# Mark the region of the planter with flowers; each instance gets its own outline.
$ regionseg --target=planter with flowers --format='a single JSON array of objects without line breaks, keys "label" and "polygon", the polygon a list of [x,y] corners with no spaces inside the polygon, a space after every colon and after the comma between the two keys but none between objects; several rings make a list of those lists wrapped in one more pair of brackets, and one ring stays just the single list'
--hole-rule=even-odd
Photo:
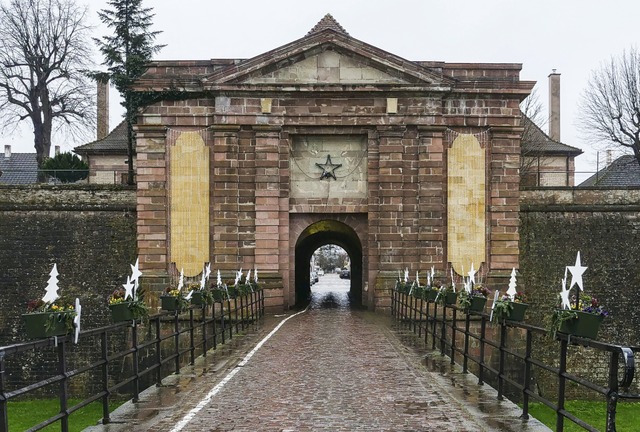
[{"label": "planter with flowers", "polygon": [[556,332],[564,333],[580,337],[594,339],[596,338],[601,324],[604,318],[608,316],[608,312],[600,306],[599,302],[596,298],[586,294],[581,294],[578,299],[572,298],[570,309],[558,309],[553,312],[551,319],[551,332],[555,336]]},{"label": "planter with flowers", "polygon": [[513,301],[510,296],[505,295],[495,301],[491,318],[492,322],[502,323],[506,320],[517,322],[521,322],[524,321],[525,313],[528,306],[525,295],[521,292],[517,292],[513,297]]},{"label": "planter with flowers", "polygon": [[202,284],[194,283],[188,286],[188,291],[193,291],[191,298],[191,304],[198,306],[206,306],[212,304],[214,301],[214,297],[211,291],[205,288],[201,288]]},{"label": "planter with flowers", "polygon": [[452,285],[443,284],[440,288],[435,300],[438,303],[444,305],[453,305],[457,302],[458,294]]},{"label": "planter with flowers", "polygon": [[118,322],[138,320],[143,320],[147,318],[149,311],[148,307],[140,294],[137,295],[135,300],[127,296],[125,288],[117,288],[108,298],[108,305],[114,322]]},{"label": "planter with flowers", "polygon": [[183,294],[181,289],[176,288],[171,286],[166,289],[164,294],[160,296],[161,304],[161,308],[166,311],[183,312],[189,307],[189,302]]},{"label": "planter with flowers", "polygon": [[[604,318],[608,316],[608,312],[600,305],[598,299],[584,293],[582,274],[588,269],[580,263],[580,251],[577,254],[575,265],[566,267],[564,279],[562,281],[562,290],[560,294],[561,304],[561,309],[555,310],[551,317],[550,324],[550,330],[553,336],[558,332],[580,337],[594,339],[596,338],[601,324]],[[567,281],[567,271],[571,271],[572,279],[568,289],[566,289]],[[576,285],[576,294],[572,296],[569,295],[574,285]]]},{"label": "planter with flowers", "polygon": [[459,294],[458,299],[460,306],[467,312],[480,312],[484,311],[489,291],[484,285],[480,284],[474,284],[470,292],[464,290]]},{"label": "planter with flowers", "polygon": [[76,315],[74,306],[71,302],[59,297],[52,303],[45,302],[41,299],[30,301],[27,306],[27,313],[22,315],[23,320],[25,324],[26,334],[27,338],[44,338],[65,335],[71,332],[74,327],[73,322]]},{"label": "planter with flowers", "polygon": [[75,307],[71,300],[58,296],[58,274],[57,267],[54,263],[46,289],[45,294],[42,299],[32,300],[27,305],[27,313],[23,314],[22,318],[25,324],[26,336],[30,338],[44,338],[54,336],[59,336],[67,334],[74,329],[74,320],[76,316],[76,312]]}]

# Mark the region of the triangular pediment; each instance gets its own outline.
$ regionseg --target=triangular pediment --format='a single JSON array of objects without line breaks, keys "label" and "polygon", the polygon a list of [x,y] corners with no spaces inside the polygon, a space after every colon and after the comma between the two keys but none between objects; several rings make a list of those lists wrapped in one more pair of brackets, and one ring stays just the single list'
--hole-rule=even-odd
[{"label": "triangular pediment", "polygon": [[224,69],[204,79],[203,84],[207,87],[222,85],[332,85],[385,85],[429,87],[449,87],[453,84],[442,75],[420,65],[387,52],[353,38],[344,32],[338,32],[331,26],[327,26],[291,43]]}]

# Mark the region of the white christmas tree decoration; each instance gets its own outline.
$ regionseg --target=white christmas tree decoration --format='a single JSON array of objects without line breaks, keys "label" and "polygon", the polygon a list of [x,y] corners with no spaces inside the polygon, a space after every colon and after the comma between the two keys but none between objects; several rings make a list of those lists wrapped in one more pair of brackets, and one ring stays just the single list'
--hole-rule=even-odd
[{"label": "white christmas tree decoration", "polygon": [[82,308],[78,297],[75,300],[75,312],[76,314],[73,320],[74,328],[75,326],[74,344],[78,343],[79,336],[81,329],[81,314]]},{"label": "white christmas tree decoration", "polygon": [[416,283],[419,287],[420,282],[419,281],[419,271],[416,271]]},{"label": "white christmas tree decoration", "polygon": [[451,282],[453,292],[456,292],[456,287],[454,279],[453,271],[452,267],[450,270]]},{"label": "white christmas tree decoration", "polygon": [[409,279],[409,273],[408,268],[405,268],[404,277],[404,282],[407,283],[408,283]]},{"label": "white christmas tree decoration", "polygon": [[234,286],[237,286],[240,281],[242,277],[242,267],[236,274],[234,284]]},{"label": "white christmas tree decoration", "polygon": [[515,301],[515,295],[517,294],[516,283],[516,272],[515,268],[513,268],[511,274],[509,285],[507,292],[507,295],[510,297],[511,301]]},{"label": "white christmas tree decoration", "polygon": [[496,303],[498,300],[499,296],[499,292],[497,289],[494,294],[493,302],[492,304],[490,317],[490,321],[492,321],[492,319]]},{"label": "white christmas tree decoration", "polygon": [[245,282],[245,284],[249,284],[250,282],[251,273],[251,269],[249,269],[246,275]]},{"label": "white christmas tree decoration", "polygon": [[257,285],[258,283],[258,269],[256,269],[258,268],[254,269],[254,280]]},{"label": "white christmas tree decoration", "polygon": [[204,290],[206,282],[207,277],[206,276],[206,268],[205,270],[202,274],[202,276],[200,282],[200,289],[203,290]]},{"label": "white christmas tree decoration", "polygon": [[209,280],[211,273],[211,267],[210,263],[208,263],[205,268],[205,279],[208,280]]},{"label": "white christmas tree decoration", "polygon": [[570,304],[569,296],[570,290],[566,289],[567,279],[567,266],[565,269],[565,274],[563,279],[562,280],[562,290],[560,294],[561,298],[562,304],[563,309],[570,309],[571,305]]},{"label": "white christmas tree decoration", "polygon": [[435,270],[433,265],[431,268],[431,280],[433,280],[435,276]]},{"label": "white christmas tree decoration", "polygon": [[568,270],[571,272],[572,278],[571,283],[569,287],[569,291],[576,283],[580,290],[584,292],[582,276],[588,267],[582,266],[580,260],[580,252],[578,251],[576,259],[574,266],[567,266]]},{"label": "white christmas tree decoration", "polygon": [[431,276],[429,272],[427,272],[427,286],[431,288],[432,282]]},{"label": "white christmas tree decoration", "polygon": [[52,303],[59,298],[58,291],[58,284],[57,286],[58,281],[57,277],[58,275],[57,266],[55,263],[50,274],[47,287],[45,289],[46,293],[42,299],[44,303]]},{"label": "white christmas tree decoration", "polygon": [[179,280],[177,288],[178,291],[181,291],[184,285],[184,271],[185,270],[181,269]]},{"label": "white christmas tree decoration", "polygon": [[222,282],[220,270],[218,270],[217,273],[217,283],[216,283],[218,287],[220,287],[222,286]]}]

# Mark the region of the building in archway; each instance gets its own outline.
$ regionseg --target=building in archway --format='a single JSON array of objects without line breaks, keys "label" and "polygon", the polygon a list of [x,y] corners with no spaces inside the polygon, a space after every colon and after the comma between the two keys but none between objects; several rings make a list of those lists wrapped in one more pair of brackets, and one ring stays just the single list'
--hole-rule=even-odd
[{"label": "building in archway", "polygon": [[269,306],[286,309],[298,301],[308,285],[308,257],[318,247],[329,243],[341,245],[351,254],[352,290],[370,308],[388,307],[388,290],[400,270],[425,271],[433,266],[442,274],[465,274],[473,263],[487,279],[504,284],[512,268],[518,266],[519,169],[521,128],[519,105],[535,84],[519,79],[521,64],[469,64],[406,60],[353,38],[328,14],[305,37],[247,60],[155,61],[136,88],[152,98],[137,125],[138,241],[141,266],[151,282],[165,283],[171,268],[184,269],[187,275],[199,273],[205,261],[228,274],[238,269],[258,268],[263,281],[274,289],[269,291]]}]

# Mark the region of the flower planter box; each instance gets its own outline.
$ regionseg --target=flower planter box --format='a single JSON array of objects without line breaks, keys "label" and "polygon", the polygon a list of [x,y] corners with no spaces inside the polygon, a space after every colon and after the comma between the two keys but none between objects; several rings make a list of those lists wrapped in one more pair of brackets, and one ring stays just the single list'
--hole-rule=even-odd
[{"label": "flower planter box", "polygon": [[181,308],[180,308],[177,297],[173,296],[160,296],[161,303],[161,307],[163,310],[170,311],[180,311]]},{"label": "flower planter box", "polygon": [[438,290],[428,289],[429,290],[425,290],[425,299],[429,301],[435,301],[436,298],[438,294]]},{"label": "flower planter box", "polygon": [[447,292],[445,296],[445,304],[448,305],[455,305],[457,301],[458,293],[456,292]]},{"label": "flower planter box", "polygon": [[511,302],[512,309],[508,318],[511,321],[520,322],[524,321],[526,309],[528,308],[528,304],[522,303]]},{"label": "flower planter box", "polygon": [[202,293],[198,291],[194,291],[191,297],[191,304],[198,306],[202,306],[204,303],[202,296]]},{"label": "flower planter box", "polygon": [[213,298],[215,302],[221,302],[226,299],[226,294],[223,290],[217,289],[213,289],[212,292]]},{"label": "flower planter box", "polygon": [[580,337],[594,339],[596,338],[603,319],[603,316],[580,311],[573,311],[579,316],[575,319],[572,319],[562,322],[559,330],[560,332]]},{"label": "flower planter box", "polygon": [[468,309],[468,311],[473,312],[483,312],[486,304],[487,298],[483,296],[473,296],[471,299],[471,304]]},{"label": "flower planter box", "polygon": [[[70,313],[48,312],[42,312],[40,313],[31,313],[22,315],[25,324],[26,334],[27,338],[46,338],[54,336],[59,336],[66,335],[69,331],[66,324],[66,316]],[[47,323],[51,314],[55,316],[53,327],[47,330]]]},{"label": "flower planter box", "polygon": [[111,312],[112,318],[114,322],[133,321],[135,318],[129,307],[131,304],[131,302],[123,302],[121,303],[109,305],[109,308]]}]

